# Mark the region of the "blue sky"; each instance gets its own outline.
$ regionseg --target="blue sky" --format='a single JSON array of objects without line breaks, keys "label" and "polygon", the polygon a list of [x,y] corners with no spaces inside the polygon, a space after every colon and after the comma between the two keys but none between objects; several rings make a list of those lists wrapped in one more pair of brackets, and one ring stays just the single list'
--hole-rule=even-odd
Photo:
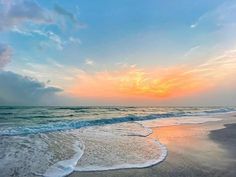
[{"label": "blue sky", "polygon": [[[67,42],[71,37],[81,41],[81,45],[70,44],[63,46],[63,50],[56,44],[49,42],[50,47],[43,52],[38,49],[40,44],[47,43],[45,37],[40,35],[34,34],[32,36],[22,35],[15,32],[8,32],[3,38],[5,43],[10,43],[14,48],[15,53],[24,58],[29,56],[37,62],[46,62],[47,58],[56,58],[59,62],[67,64],[75,64],[79,66],[83,63],[86,58],[91,58],[98,62],[107,62],[112,65],[116,62],[125,62],[145,64],[142,59],[142,56],[149,55],[151,59],[148,63],[165,64],[165,60],[159,59],[155,61],[154,57],[164,57],[170,60],[171,63],[181,61],[181,55],[191,48],[203,42],[202,35],[206,36],[212,29],[208,26],[204,26],[203,29],[191,29],[190,26],[196,22],[200,16],[217,7],[222,1],[199,1],[195,2],[189,1],[172,1],[171,3],[160,1],[137,1],[108,1],[94,1],[93,3],[86,1],[57,1],[42,1],[38,2],[41,7],[53,12],[56,6],[72,14],[76,20],[85,26],[77,29],[67,16],[63,19],[58,19],[55,25],[47,25],[29,24],[26,26],[16,27],[28,31],[33,30],[50,31],[59,36],[62,42]],[[59,22],[64,20],[66,24],[59,24]],[[59,14],[54,18],[61,18]],[[173,61],[172,57],[179,58]],[[39,56],[40,60],[34,57]],[[26,50],[30,47],[31,51]],[[16,58],[14,61],[20,60]],[[201,31],[204,30],[204,35]]]},{"label": "blue sky", "polygon": [[[72,96],[70,91],[81,81],[81,77],[93,80],[101,73],[119,71],[125,68],[136,68],[135,72],[145,70],[145,75],[151,75],[148,70],[161,70],[174,67],[179,68],[186,65],[197,68],[203,65],[213,58],[224,54],[235,49],[235,33],[236,1],[220,0],[201,0],[197,1],[189,0],[162,1],[156,0],[147,1],[143,0],[100,0],[96,1],[78,0],[39,0],[0,0],[0,13],[2,17],[0,23],[0,59],[0,67],[3,72],[12,72],[21,76],[26,76],[41,83],[46,90],[48,87],[57,88],[62,91],[63,98],[72,97],[76,100],[87,100],[89,104],[94,104],[93,98],[84,98],[84,93]],[[121,100],[104,99],[100,96],[94,98],[99,103],[96,99],[101,99],[101,103],[110,104],[120,104],[127,103],[127,99]],[[163,102],[172,104],[173,100],[163,100],[158,97],[150,102],[159,104]],[[115,73],[108,73],[109,77],[114,77]],[[179,100],[181,104],[188,102]],[[231,78],[231,74],[224,77]],[[216,92],[219,87],[214,86]],[[227,104],[234,104],[226,100]],[[203,102],[198,100],[197,105]],[[150,78],[156,79],[157,75]],[[83,84],[81,88],[87,88]],[[6,93],[0,89],[0,93]],[[231,84],[230,89],[235,86]],[[132,81],[138,78],[131,78]],[[217,80],[218,84],[222,80]],[[89,83],[84,84],[89,87]],[[97,86],[93,86],[95,91]],[[192,99],[195,100],[195,94]]]}]

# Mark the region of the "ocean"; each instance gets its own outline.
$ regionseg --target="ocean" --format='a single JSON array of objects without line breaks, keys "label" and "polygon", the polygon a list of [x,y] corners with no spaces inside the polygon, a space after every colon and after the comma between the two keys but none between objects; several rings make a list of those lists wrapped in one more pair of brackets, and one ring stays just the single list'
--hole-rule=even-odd
[{"label": "ocean", "polygon": [[[170,124],[193,123],[198,123],[214,120],[214,115],[236,111],[236,107],[11,107],[0,107],[0,176],[41,176],[54,177],[65,176],[75,171],[97,171],[114,169],[133,168],[142,168],[154,165],[164,160],[169,150],[160,142],[149,137],[152,132],[151,127],[165,126]],[[167,119],[168,123],[163,124]]]}]

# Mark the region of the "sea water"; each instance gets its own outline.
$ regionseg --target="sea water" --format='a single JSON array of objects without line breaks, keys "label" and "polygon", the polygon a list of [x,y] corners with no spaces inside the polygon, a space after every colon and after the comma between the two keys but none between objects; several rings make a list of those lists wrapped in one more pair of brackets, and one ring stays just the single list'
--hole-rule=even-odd
[{"label": "sea water", "polygon": [[211,107],[207,108],[195,107],[95,107],[0,107],[0,176],[41,176],[54,177],[65,176],[75,171],[95,171],[130,168],[142,168],[154,165],[164,160],[167,154],[167,150],[165,146],[156,140],[150,138],[149,136],[152,132],[151,127],[171,125],[177,125],[183,123],[199,123],[218,120],[208,116],[235,111],[235,107]]}]

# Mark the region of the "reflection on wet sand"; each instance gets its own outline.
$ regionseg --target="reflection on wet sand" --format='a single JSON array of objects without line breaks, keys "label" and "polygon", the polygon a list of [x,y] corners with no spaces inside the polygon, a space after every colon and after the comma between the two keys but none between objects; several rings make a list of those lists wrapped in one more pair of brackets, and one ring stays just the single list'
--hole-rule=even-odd
[{"label": "reflection on wet sand", "polygon": [[[167,127],[153,128],[153,133],[150,137],[158,139],[162,143],[167,146],[170,153],[175,152],[175,155],[171,154],[168,158],[175,158],[175,156],[181,156],[183,161],[186,159],[184,158],[191,159],[192,163],[200,163],[201,168],[213,167],[216,168],[224,168],[230,163],[230,159],[224,158],[228,156],[228,152],[224,149],[218,144],[213,141],[208,137],[209,131],[209,127],[202,125],[182,125],[180,126],[171,126]],[[177,162],[178,163],[182,163],[181,161]]]}]

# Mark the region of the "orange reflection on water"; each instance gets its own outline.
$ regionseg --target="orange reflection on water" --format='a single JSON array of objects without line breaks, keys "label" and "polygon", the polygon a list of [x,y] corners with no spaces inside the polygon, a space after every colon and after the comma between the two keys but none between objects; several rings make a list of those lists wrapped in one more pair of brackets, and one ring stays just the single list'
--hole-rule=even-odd
[{"label": "orange reflection on water", "polygon": [[199,126],[195,125],[179,125],[175,126],[171,126],[156,128],[153,129],[153,134],[150,135],[150,137],[158,140],[162,143],[168,145],[168,144],[172,144],[177,141],[182,144],[184,145],[188,144],[191,145],[191,144],[195,146],[197,142],[196,139],[196,137],[203,136],[201,135],[206,134],[206,132],[203,128],[199,128]]}]

